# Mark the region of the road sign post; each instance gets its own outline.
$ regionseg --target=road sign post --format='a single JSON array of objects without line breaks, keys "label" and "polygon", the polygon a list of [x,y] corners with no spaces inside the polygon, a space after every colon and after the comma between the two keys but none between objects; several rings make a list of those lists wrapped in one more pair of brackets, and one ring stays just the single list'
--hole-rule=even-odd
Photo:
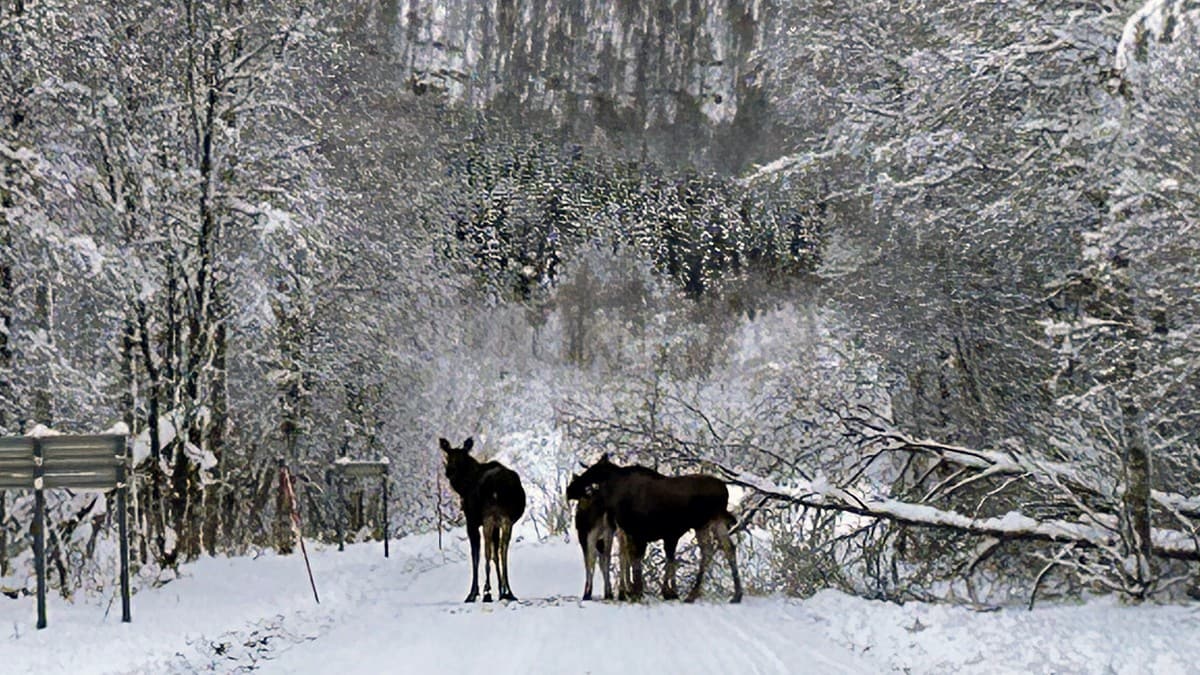
[{"label": "road sign post", "polygon": [[83,436],[61,435],[34,437],[14,437],[0,438],[0,490],[32,489],[34,493],[33,531],[35,566],[37,578],[37,629],[46,628],[46,575],[45,546],[46,540],[45,489],[70,488],[78,490],[116,490],[118,531],[120,540],[120,582],[122,598],[122,622],[131,622],[127,519],[128,467],[129,455],[126,436],[121,434]]},{"label": "road sign post", "polygon": [[33,439],[32,444],[33,470],[33,483],[35,502],[33,533],[37,594],[37,629],[43,629],[47,626],[46,605],[45,535],[44,466],[43,447],[38,439]]},{"label": "road sign post", "polygon": [[337,491],[339,502],[338,528],[339,544],[339,551],[344,550],[344,529],[341,525],[341,509],[344,508],[343,490],[342,486],[344,479],[358,479],[379,477],[380,481],[383,519],[382,527],[385,558],[389,557],[389,541],[390,537],[388,495],[388,474],[390,463],[386,458],[372,461],[366,460],[351,460],[347,458],[340,458],[334,462],[332,467],[338,480]]}]

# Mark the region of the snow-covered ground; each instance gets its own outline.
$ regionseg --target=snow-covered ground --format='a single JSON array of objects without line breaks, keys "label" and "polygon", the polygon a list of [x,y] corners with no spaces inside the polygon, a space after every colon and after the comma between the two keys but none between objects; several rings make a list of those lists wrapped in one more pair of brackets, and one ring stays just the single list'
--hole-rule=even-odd
[{"label": "snow-covered ground", "polygon": [[1200,673],[1200,605],[1124,607],[1108,599],[1077,606],[1043,606],[1031,612],[1017,609],[987,613],[915,603],[902,606],[856,599],[830,590],[806,601],[752,597],[740,606],[727,605],[720,596],[693,606],[654,600],[638,605],[579,602],[582,569],[576,544],[519,542],[512,549],[512,584],[520,603],[463,605],[470,578],[461,532],[446,535],[446,551],[438,551],[435,534],[394,541],[390,560],[383,559],[380,544],[350,545],[344,553],[318,546],[312,561],[322,603],[314,603],[300,556],[201,560],[185,568],[184,578],[134,596],[134,624],[119,623],[119,608],[97,600],[73,605],[51,600],[48,630],[33,630],[33,599],[0,600],[0,673],[90,673],[233,672],[257,668],[269,673],[481,672],[500,673],[874,673],[891,671],[921,673]]}]

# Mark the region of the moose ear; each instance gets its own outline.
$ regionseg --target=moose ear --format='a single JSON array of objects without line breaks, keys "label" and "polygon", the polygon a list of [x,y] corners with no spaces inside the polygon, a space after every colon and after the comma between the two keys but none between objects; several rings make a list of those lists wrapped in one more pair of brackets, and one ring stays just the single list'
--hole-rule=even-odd
[{"label": "moose ear", "polygon": [[463,450],[467,451],[469,452],[472,448],[474,444],[473,437],[468,437],[463,444]]},{"label": "moose ear", "polygon": [[439,438],[439,443],[441,450],[445,453],[449,453],[452,449],[452,447],[447,439],[443,438]]}]

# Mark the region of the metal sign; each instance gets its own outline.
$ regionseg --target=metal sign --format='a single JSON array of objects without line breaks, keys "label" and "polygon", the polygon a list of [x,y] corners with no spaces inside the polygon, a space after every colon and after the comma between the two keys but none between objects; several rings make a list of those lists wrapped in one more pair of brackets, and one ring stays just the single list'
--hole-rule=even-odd
[{"label": "metal sign", "polygon": [[11,489],[29,489],[33,487],[34,454],[32,438],[0,438],[0,490]]},{"label": "metal sign", "polygon": [[[381,496],[383,516],[383,537],[385,558],[389,557],[388,481],[387,476],[390,464],[386,458],[374,461],[366,460],[353,460],[343,457],[335,461],[332,466],[333,470],[340,477],[337,481],[337,495],[340,504],[344,506],[345,502],[343,491],[344,479],[380,478]],[[343,551],[345,536],[340,510],[336,520],[339,542],[339,551]]]},{"label": "metal sign", "polygon": [[121,434],[79,436],[13,437],[0,438],[0,490],[33,489],[35,494],[34,523],[33,527],[35,564],[37,574],[38,628],[46,628],[45,511],[44,490],[59,488],[107,490],[116,489],[120,552],[120,581],[122,596],[122,622],[131,622],[129,579],[129,552],[127,531],[128,457],[126,436]]},{"label": "metal sign", "polygon": [[383,476],[387,473],[389,464],[382,461],[344,461],[335,463],[335,468],[344,476],[351,478],[362,478]]},{"label": "metal sign", "polygon": [[[123,465],[125,453],[125,437],[121,435],[99,435],[95,436],[69,436],[0,438],[0,489],[70,488],[106,490],[116,488],[119,482],[119,467]],[[42,484],[36,485],[39,448]]]}]

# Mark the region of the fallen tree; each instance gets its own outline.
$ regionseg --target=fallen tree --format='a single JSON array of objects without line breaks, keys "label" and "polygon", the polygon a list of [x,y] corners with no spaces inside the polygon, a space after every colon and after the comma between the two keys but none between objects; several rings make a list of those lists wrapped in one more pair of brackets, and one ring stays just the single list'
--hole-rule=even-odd
[{"label": "fallen tree", "polygon": [[[824,404],[816,393],[798,399],[790,383],[753,395],[751,403],[649,383],[630,408],[608,411],[579,407],[567,414],[574,437],[628,461],[646,463],[670,472],[699,466],[755,493],[740,504],[738,529],[757,531],[758,541],[768,541],[774,580],[801,594],[829,586],[884,599],[963,600],[982,607],[1051,591],[1068,595],[1090,588],[1141,598],[1168,593],[1193,576],[1200,557],[1200,498],[1186,494],[1187,474],[1154,476],[1131,491],[1118,435],[1090,435],[1048,424],[1020,438],[1008,437],[984,447],[938,441],[910,431],[875,410],[891,410],[886,398],[823,396],[840,399],[840,405]],[[1151,528],[1143,532],[1128,507],[1135,492],[1146,495]],[[1178,457],[1187,446],[1172,447],[1160,457]]]},{"label": "fallen tree", "polygon": [[[1089,466],[1045,459],[1009,440],[1000,449],[968,447],[916,437],[895,428],[877,416],[839,412],[838,418],[860,455],[835,477],[814,471],[795,471],[785,480],[775,480],[727,462],[704,460],[733,483],[750,489],[762,498],[809,508],[846,513],[905,526],[966,534],[989,539],[979,557],[991,555],[1000,543],[1025,541],[1055,544],[1050,554],[1037,554],[1046,563],[1035,578],[1031,603],[1048,572],[1055,567],[1070,568],[1083,582],[1142,599],[1189,577],[1178,564],[1149,579],[1136,566],[1132,533],[1120,510],[1126,487],[1118,480],[1105,477],[1102,466]],[[1196,518],[1200,513],[1200,498],[1153,489],[1150,499],[1155,526],[1150,529],[1150,555],[1169,561],[1200,562],[1200,533]],[[882,456],[903,455],[908,479],[879,482],[868,478]],[[1030,504],[1054,504],[1055,517],[1038,513]],[[680,454],[698,460],[704,453],[695,445]],[[962,567],[969,572],[978,564],[978,557]]]},{"label": "fallen tree", "polygon": [[[914,436],[884,425],[863,415],[853,414],[841,414],[842,422],[849,432],[858,436],[863,446],[874,447],[875,452],[867,454],[866,465],[884,452],[905,452],[929,455],[942,462],[974,471],[968,475],[961,476],[957,484],[951,482],[944,487],[951,492],[955,487],[986,478],[1001,476],[1020,476],[1049,487],[1069,489],[1076,493],[1112,497],[1121,489],[1119,485],[1101,485],[1082,476],[1077,466],[1068,463],[1036,459],[1013,441],[1003,450],[969,448]],[[1175,515],[1190,518],[1200,518],[1200,497],[1191,497],[1159,490],[1151,490],[1152,504]]]},{"label": "fallen tree", "polygon": [[[950,529],[1005,540],[1034,540],[1072,544],[1083,547],[1102,549],[1119,556],[1119,531],[1115,519],[1094,517],[1077,521],[1061,520],[1038,520],[1014,510],[997,517],[977,518],[926,504],[911,503],[884,497],[874,497],[858,493],[852,489],[834,486],[822,480],[798,480],[786,486],[743,471],[710,462],[724,473],[729,482],[751,489],[761,495],[812,508],[836,510],[915,526]],[[1178,530],[1154,529],[1153,534],[1154,552],[1162,557],[1190,561],[1200,561],[1200,549],[1195,534]]]}]

